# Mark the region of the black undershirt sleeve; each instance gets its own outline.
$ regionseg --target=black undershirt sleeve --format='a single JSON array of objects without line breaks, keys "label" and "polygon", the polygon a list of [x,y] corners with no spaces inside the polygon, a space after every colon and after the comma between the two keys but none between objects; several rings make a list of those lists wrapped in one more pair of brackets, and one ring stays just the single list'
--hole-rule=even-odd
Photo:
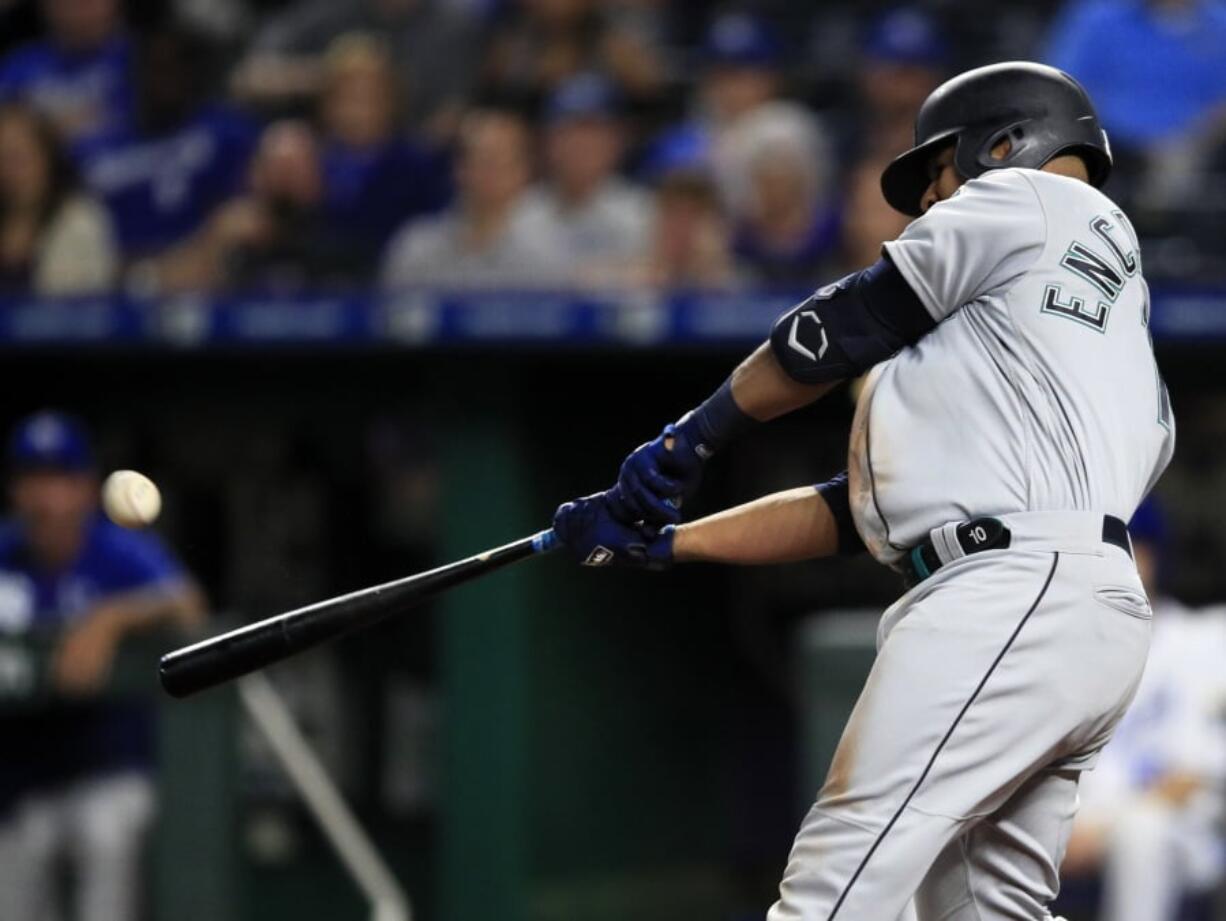
[{"label": "black undershirt sleeve", "polygon": [[855,527],[849,503],[849,481],[847,471],[843,471],[828,481],[815,487],[830,508],[838,529],[838,555],[854,555],[864,552],[866,548]]}]

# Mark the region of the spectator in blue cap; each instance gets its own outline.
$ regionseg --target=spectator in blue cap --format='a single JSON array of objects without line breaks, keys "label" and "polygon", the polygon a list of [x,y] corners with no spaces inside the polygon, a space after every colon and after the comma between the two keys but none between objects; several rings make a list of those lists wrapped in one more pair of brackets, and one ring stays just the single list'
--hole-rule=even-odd
[{"label": "spectator in blue cap", "polygon": [[[166,625],[193,627],[203,619],[203,598],[188,575],[155,536],[121,529],[100,516],[95,458],[81,423],[58,412],[41,412],[17,424],[7,450],[12,519],[0,526],[0,632],[10,637],[52,642],[47,704],[0,716],[0,733],[11,742],[0,761],[0,917],[7,921],[31,921],[64,916],[82,921],[129,921],[140,916],[142,846],[153,812],[153,706],[141,699],[111,700],[101,696],[119,643],[133,632]],[[62,890],[58,868],[67,860],[75,883],[74,912],[56,903]]]},{"label": "spectator in blue cap", "polygon": [[544,135],[545,182],[531,193],[525,208],[531,219],[545,227],[575,282],[595,281],[640,256],[647,243],[650,207],[646,193],[617,174],[624,151],[624,134],[617,91],[605,76],[588,72],[568,80],[553,94],[546,107]]},{"label": "spectator in blue cap", "polygon": [[862,118],[858,133],[865,137],[861,142],[867,150],[892,158],[912,145],[915,114],[926,98],[944,79],[949,57],[949,49],[940,24],[933,16],[917,7],[904,7],[888,11],[871,21],[864,37],[861,64],[858,76]]},{"label": "spectator in blue cap", "polygon": [[1226,646],[1226,607],[1185,608],[1162,590],[1170,537],[1161,505],[1152,497],[1140,506],[1129,526],[1137,567],[1150,599],[1149,606],[1136,586],[1103,586],[1098,591],[1099,601],[1130,616],[1153,618],[1151,647],[1146,669],[1133,702],[1092,771],[1081,776],[1081,805],[1068,846],[1063,877],[1101,876],[1103,894],[1098,916],[1105,921],[1175,921],[1186,898],[1204,895],[1222,880],[1226,866],[1226,851],[1219,825],[1226,814],[1226,729],[1222,724],[1221,703],[1226,697],[1226,677],[1221,668],[1221,649]]},{"label": "spectator in blue cap", "polygon": [[862,37],[856,75],[856,105],[845,115],[848,123],[840,133],[844,140],[843,158],[850,163],[843,176],[838,270],[849,270],[878,258],[882,244],[898,235],[909,221],[886,203],[880,189],[880,174],[889,161],[912,145],[915,114],[926,97],[944,78],[949,51],[939,21],[919,7],[902,7],[887,11],[870,20]]},{"label": "spectator in blue cap", "polygon": [[670,132],[703,137],[725,207],[736,221],[746,217],[752,192],[752,160],[762,132],[784,132],[805,137],[820,162],[818,169],[823,175],[829,174],[829,156],[825,136],[813,114],[799,104],[781,98],[784,56],[778,36],[767,21],[748,12],[733,12],[716,17],[709,28],[702,51],[703,72],[697,91],[697,108],[691,120]]}]

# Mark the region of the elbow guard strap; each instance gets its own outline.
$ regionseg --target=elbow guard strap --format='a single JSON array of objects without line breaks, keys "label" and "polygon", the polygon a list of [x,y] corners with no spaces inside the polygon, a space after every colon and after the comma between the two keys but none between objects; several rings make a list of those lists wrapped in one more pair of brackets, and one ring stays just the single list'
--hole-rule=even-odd
[{"label": "elbow guard strap", "polygon": [[774,325],[770,339],[773,352],[786,373],[796,381],[806,384],[827,383],[858,376],[906,346],[914,343],[937,324],[891,261],[884,257],[872,266],[820,289],[811,297],[781,316]]},{"label": "elbow guard strap", "polygon": [[864,552],[866,548],[854,524],[849,502],[849,485],[848,474],[845,470],[826,483],[815,486],[816,490],[822,495],[836,522],[838,539],[838,554],[843,555],[854,555]]}]

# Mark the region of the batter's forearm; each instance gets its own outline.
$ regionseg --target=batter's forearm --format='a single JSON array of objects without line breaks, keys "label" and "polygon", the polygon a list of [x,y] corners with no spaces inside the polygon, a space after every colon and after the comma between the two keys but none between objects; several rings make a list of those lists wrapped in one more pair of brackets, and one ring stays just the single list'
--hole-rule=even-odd
[{"label": "batter's forearm", "polygon": [[676,527],[672,554],[676,561],[701,561],[748,565],[792,562],[835,555],[839,546],[838,525],[823,496],[814,487],[804,487],[770,495],[740,506]]},{"label": "batter's forearm", "polygon": [[731,378],[732,394],[737,406],[747,415],[758,421],[767,421],[812,403],[837,386],[839,381],[816,384],[803,384],[790,377],[780,364],[769,342],[763,344],[737,367]]}]

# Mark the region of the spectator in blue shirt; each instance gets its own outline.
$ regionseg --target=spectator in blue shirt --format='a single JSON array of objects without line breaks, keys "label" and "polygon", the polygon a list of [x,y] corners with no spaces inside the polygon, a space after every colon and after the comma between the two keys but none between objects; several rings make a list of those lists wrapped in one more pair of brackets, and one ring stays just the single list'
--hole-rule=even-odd
[{"label": "spectator in blue shirt", "polygon": [[359,262],[363,253],[371,270],[393,231],[408,219],[441,210],[449,199],[450,179],[443,155],[417,144],[398,134],[400,103],[395,74],[387,49],[376,37],[353,32],[334,40],[324,57],[324,84],[319,108],[322,133],[321,160],[324,188],[323,212],[326,219],[344,230],[344,237]]},{"label": "spectator in blue shirt", "polygon": [[1076,77],[1089,90],[1113,142],[1137,149],[1147,149],[1205,129],[1207,120],[1226,109],[1226,6],[1216,0],[1073,0],[1052,27],[1044,59]]},{"label": "spectator in blue shirt", "polygon": [[132,49],[121,23],[118,0],[43,0],[41,5],[50,36],[17,49],[0,63],[0,98],[24,101],[48,115],[71,146],[121,135],[131,127],[135,117],[135,93],[131,77]]},{"label": "spectator in blue shirt", "polygon": [[207,100],[207,63],[211,58],[209,45],[200,37],[180,28],[163,28],[141,38],[136,54],[139,103],[137,121],[118,134],[82,145],[79,152],[86,182],[103,200],[112,215],[122,251],[129,260],[152,256],[187,238],[203,224],[212,212],[241,189],[250,155],[256,143],[257,126],[239,112]]},{"label": "spectator in blue shirt", "polygon": [[119,528],[99,516],[96,469],[86,436],[78,423],[58,413],[43,412],[20,423],[8,449],[13,519],[0,527],[0,631],[9,636],[46,639],[55,646],[48,675],[54,695],[46,706],[0,717],[0,731],[9,741],[0,760],[0,916],[7,921],[34,921],[63,913],[54,903],[60,889],[57,868],[68,859],[76,885],[75,918],[93,921],[129,921],[137,917],[142,843],[152,815],[153,705],[143,700],[116,701],[97,696],[108,677],[118,645],[134,632],[165,625],[191,627],[203,618],[203,600],[190,578],[156,537]]}]

